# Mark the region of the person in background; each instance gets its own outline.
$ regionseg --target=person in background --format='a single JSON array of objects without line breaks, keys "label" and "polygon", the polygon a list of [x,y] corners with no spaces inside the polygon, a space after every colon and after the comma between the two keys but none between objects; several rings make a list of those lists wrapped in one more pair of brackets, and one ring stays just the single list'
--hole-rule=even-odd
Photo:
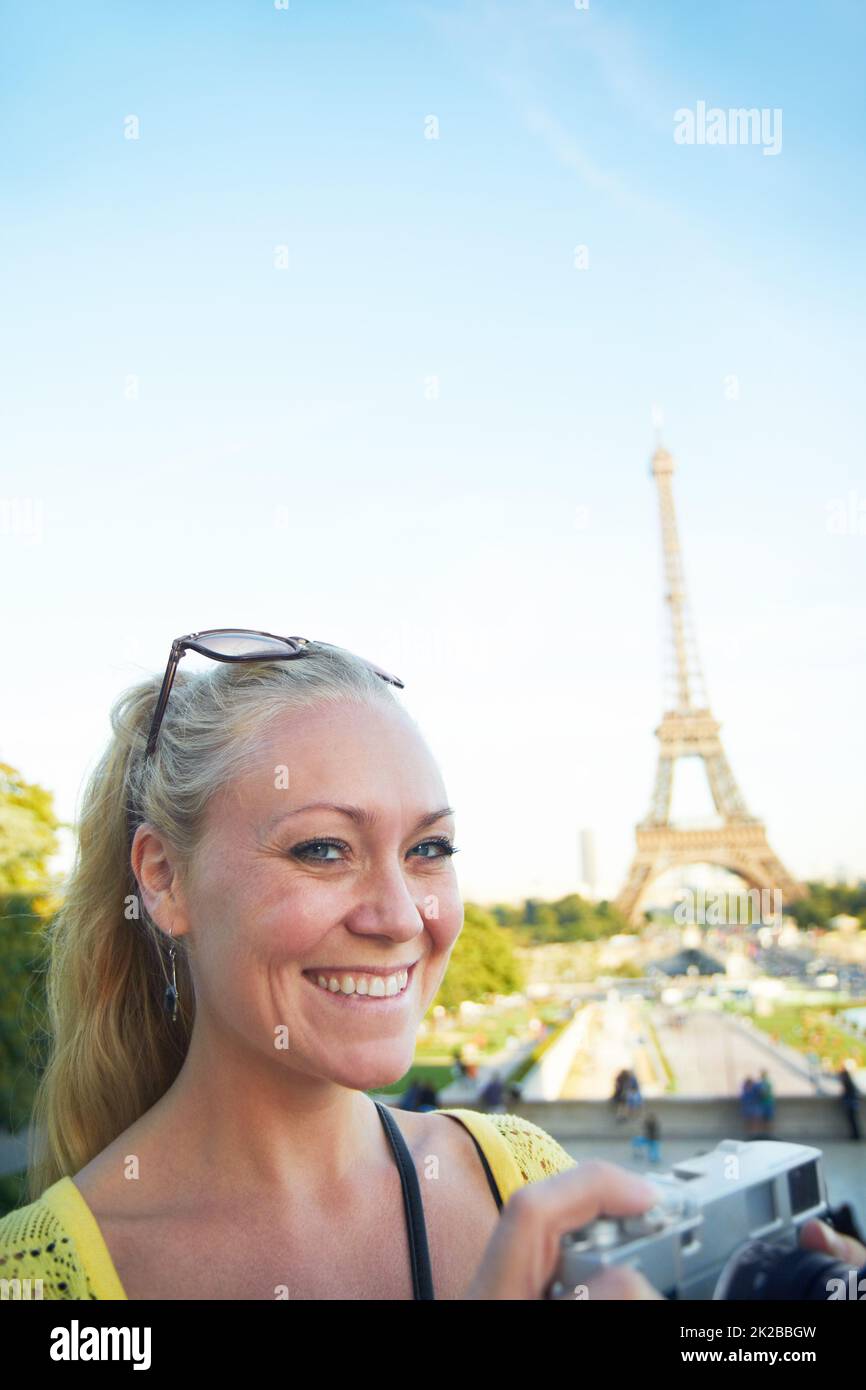
[{"label": "person in background", "polygon": [[437,1093],[429,1081],[416,1078],[409,1086],[398,1104],[397,1108],[408,1111],[421,1112],[437,1109]]},{"label": "person in background", "polygon": [[421,1087],[418,1080],[414,1079],[403,1094],[398,1103],[397,1108],[407,1111],[414,1111],[418,1109],[418,1103]]},{"label": "person in background", "polygon": [[637,1078],[634,1072],[630,1070],[626,1073],[625,1096],[628,1115],[633,1116],[640,1112],[643,1106],[643,1098]]},{"label": "person in background", "polygon": [[775,1114],[775,1095],[769,1074],[765,1068],[760,1074],[760,1079],[757,1085],[757,1102],[758,1132],[766,1136],[770,1135]]},{"label": "person in background", "polygon": [[646,1116],[644,1123],[644,1130],[647,1142],[648,1155],[651,1163],[657,1163],[661,1162],[660,1143],[660,1124],[655,1114],[649,1112]]},{"label": "person in background", "polygon": [[498,1071],[494,1071],[480,1092],[479,1099],[490,1113],[505,1113],[504,1097],[505,1091],[502,1080]]},{"label": "person in background", "polygon": [[464,1055],[461,1060],[461,1065],[463,1069],[464,1076],[468,1079],[475,1080],[478,1073],[478,1062],[476,1058]]},{"label": "person in background", "polygon": [[429,1081],[425,1081],[420,1084],[415,1107],[416,1111],[421,1112],[435,1111],[438,1107],[438,1098],[436,1090]]},{"label": "person in background", "polygon": [[621,1069],[615,1079],[614,1091],[611,1100],[614,1109],[616,1122],[619,1123],[625,1120],[627,1111],[627,1079],[629,1074],[626,1069]]},{"label": "person in background", "polygon": [[747,1137],[751,1137],[755,1134],[760,1116],[758,1100],[756,1089],[758,1084],[751,1076],[747,1076],[743,1081],[740,1093],[740,1109]]},{"label": "person in background", "polygon": [[632,1146],[635,1156],[640,1158],[647,1157],[652,1164],[660,1163],[661,1159],[659,1142],[660,1132],[659,1122],[655,1114],[649,1112],[644,1119],[643,1134],[635,1136],[632,1141]]},{"label": "person in background", "polygon": [[842,1103],[849,1125],[851,1138],[858,1141],[862,1138],[859,1121],[859,1090],[851,1072],[851,1064],[846,1062],[837,1074],[842,1086]]}]

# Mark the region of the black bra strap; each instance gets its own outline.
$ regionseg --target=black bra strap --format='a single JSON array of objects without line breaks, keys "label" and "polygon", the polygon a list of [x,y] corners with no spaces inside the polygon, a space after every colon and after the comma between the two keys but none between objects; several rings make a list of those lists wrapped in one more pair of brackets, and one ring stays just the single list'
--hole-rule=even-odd
[{"label": "black bra strap", "polygon": [[401,1133],[386,1104],[374,1101],[387,1136],[389,1140],[400,1175],[404,1204],[415,1300],[435,1300],[424,1216],[419,1185],[414,1163]]},{"label": "black bra strap", "polygon": [[476,1137],[468,1127],[462,1123],[458,1116],[452,1115],[446,1117],[461,1125],[469,1135],[478,1153],[490,1188],[498,1209],[501,1211],[503,1207],[502,1199],[496,1181],[490,1168],[488,1160],[481,1146]]},{"label": "black bra strap", "polygon": [[486,1156],[477,1139],[474,1134],[469,1131],[472,1140],[478,1152],[491,1190],[498,1209],[501,1211],[503,1205],[501,1196]]}]

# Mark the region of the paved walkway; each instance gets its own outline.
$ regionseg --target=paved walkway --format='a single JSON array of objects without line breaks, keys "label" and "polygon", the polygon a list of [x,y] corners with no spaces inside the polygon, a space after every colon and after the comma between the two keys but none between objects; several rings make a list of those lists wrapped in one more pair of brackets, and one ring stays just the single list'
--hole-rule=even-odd
[{"label": "paved walkway", "polygon": [[[585,1047],[580,1050],[560,1092],[563,1099],[605,1100],[612,1094],[615,1076],[623,1067],[634,1071],[646,1098],[666,1094],[666,1077],[649,1024],[654,1028],[658,1043],[675,1076],[677,1096],[738,1095],[744,1079],[767,1069],[777,1096],[837,1094],[840,1088],[835,1079],[815,1080],[804,1057],[793,1049],[775,1043],[758,1027],[723,1013],[697,1009],[677,1011],[639,999],[616,999],[585,1004],[587,1023]],[[675,1017],[683,1018],[680,1026],[675,1026]]]},{"label": "paved walkway", "polygon": [[672,1026],[672,1012],[661,1005],[649,1010],[660,1044],[666,1055],[677,1082],[676,1094],[685,1096],[715,1094],[737,1096],[746,1076],[758,1077],[762,1069],[767,1070],[777,1096],[814,1095],[817,1087],[810,1078],[805,1060],[790,1049],[783,1049],[773,1043],[769,1036],[748,1028],[724,1014],[696,1009],[684,1011],[682,1027]]},{"label": "paved walkway", "polygon": [[633,1070],[645,1097],[664,1095],[666,1076],[646,1024],[646,1006],[641,999],[616,998],[611,1000],[590,1002],[583,1008],[586,1021],[584,1040],[575,1057],[574,1063],[560,1091],[562,1099],[607,1100],[612,1093],[616,1076],[623,1069]]}]

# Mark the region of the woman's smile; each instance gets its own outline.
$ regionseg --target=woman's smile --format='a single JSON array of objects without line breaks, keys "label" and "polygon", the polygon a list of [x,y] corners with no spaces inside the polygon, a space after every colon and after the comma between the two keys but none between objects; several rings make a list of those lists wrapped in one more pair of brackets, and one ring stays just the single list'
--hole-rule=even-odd
[{"label": "woman's smile", "polygon": [[376,1012],[398,1008],[407,1000],[414,978],[416,961],[401,966],[387,967],[314,967],[301,972],[319,993],[339,1005]]}]

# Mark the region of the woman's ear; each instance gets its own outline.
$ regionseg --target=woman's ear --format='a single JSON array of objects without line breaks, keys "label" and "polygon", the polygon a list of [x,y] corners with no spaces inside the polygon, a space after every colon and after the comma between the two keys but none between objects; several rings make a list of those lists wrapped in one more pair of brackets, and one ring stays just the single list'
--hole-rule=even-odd
[{"label": "woman's ear", "polygon": [[145,822],[137,827],[131,849],[131,865],[139,887],[142,903],[153,922],[161,929],[175,937],[183,935],[187,929],[185,905],[176,858],[168,843],[149,823]]}]

